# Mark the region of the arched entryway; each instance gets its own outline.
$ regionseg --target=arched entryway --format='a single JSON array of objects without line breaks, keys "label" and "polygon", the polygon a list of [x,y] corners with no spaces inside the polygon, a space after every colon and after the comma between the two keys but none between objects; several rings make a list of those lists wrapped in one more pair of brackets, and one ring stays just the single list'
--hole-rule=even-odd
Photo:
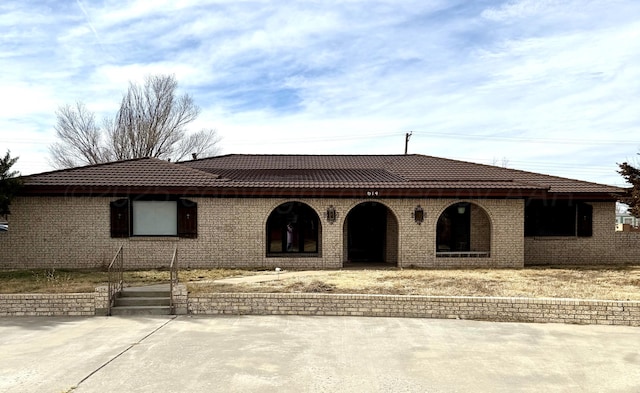
[{"label": "arched entryway", "polygon": [[383,204],[376,202],[363,202],[351,209],[346,218],[343,230],[344,236],[344,259],[345,263],[362,264],[369,264],[384,263],[397,265],[398,257],[398,223],[394,214]]},{"label": "arched entryway", "polygon": [[490,256],[491,248],[491,224],[489,216],[483,208],[473,203],[465,202],[460,202],[450,206],[443,211],[437,222],[436,255],[442,257],[486,257]]}]

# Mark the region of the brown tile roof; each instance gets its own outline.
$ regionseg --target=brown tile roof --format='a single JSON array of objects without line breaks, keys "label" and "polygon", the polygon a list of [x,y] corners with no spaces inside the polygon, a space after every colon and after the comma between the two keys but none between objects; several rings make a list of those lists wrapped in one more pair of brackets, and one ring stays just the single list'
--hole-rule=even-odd
[{"label": "brown tile roof", "polygon": [[217,169],[211,170],[203,168],[201,170],[219,175],[220,177],[235,181],[250,182],[293,182],[338,183],[393,182],[398,183],[407,181],[405,179],[390,172],[384,169]]},{"label": "brown tile roof", "polygon": [[25,177],[25,184],[29,186],[79,186],[94,187],[98,186],[119,187],[213,187],[220,182],[219,177],[216,175],[185,166],[153,158],[142,158],[61,170],[32,175]]},{"label": "brown tile roof", "polygon": [[421,155],[227,155],[204,159],[174,163],[152,158],[143,158],[42,173],[25,177],[25,185],[35,193],[57,190],[62,193],[65,187],[92,192],[120,190],[138,190],[154,188],[158,193],[164,190],[191,190],[195,192],[222,190],[261,189],[264,196],[272,191],[280,196],[285,189],[326,190],[352,189],[423,190],[517,190],[522,193],[535,192],[602,194],[621,193],[621,188],[576,180],[492,166]]},{"label": "brown tile roof", "polygon": [[547,189],[551,192],[566,193],[619,193],[623,189],[616,187],[511,169],[422,155],[228,155],[183,162],[181,164],[204,171],[217,174],[230,180],[256,184],[267,182],[271,187],[280,185],[291,187],[293,182],[299,185],[306,182],[333,187],[348,187],[358,183],[367,183],[379,187],[389,186],[405,188],[486,188]]}]

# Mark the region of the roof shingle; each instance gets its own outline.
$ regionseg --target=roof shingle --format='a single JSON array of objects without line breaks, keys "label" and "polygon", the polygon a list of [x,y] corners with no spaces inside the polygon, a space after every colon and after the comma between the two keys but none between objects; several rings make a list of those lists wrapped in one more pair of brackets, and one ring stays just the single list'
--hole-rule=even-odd
[{"label": "roof shingle", "polygon": [[25,184],[29,186],[85,186],[90,187],[94,186],[129,187],[155,187],[159,186],[174,187],[213,187],[220,182],[219,176],[196,169],[154,158],[142,158],[61,170],[33,175],[25,177]]},{"label": "roof shingle", "polygon": [[86,189],[129,188],[144,187],[199,190],[232,189],[341,189],[372,188],[406,190],[424,189],[475,190],[541,190],[553,193],[592,194],[618,194],[624,190],[617,187],[505,168],[421,155],[226,155],[204,159],[174,163],[152,158],[143,158],[42,173],[25,177],[25,185],[40,190],[49,187],[82,187]]},{"label": "roof shingle", "polygon": [[[250,182],[259,180],[260,174],[278,170],[281,174],[307,172],[310,176],[330,171],[336,171],[331,177],[331,185],[349,187],[350,180],[346,173],[362,175],[357,177],[359,181],[365,180],[376,184],[386,182],[388,178],[403,179],[395,186],[412,188],[418,186],[443,186],[464,188],[478,187],[482,184],[490,188],[495,187],[503,188],[510,186],[517,188],[546,189],[552,192],[567,193],[620,193],[622,189],[611,186],[511,169],[422,155],[228,155],[184,162],[180,164],[212,173],[217,173],[234,181]],[[498,182],[512,182],[507,185]],[[382,176],[388,173],[390,177]]]}]

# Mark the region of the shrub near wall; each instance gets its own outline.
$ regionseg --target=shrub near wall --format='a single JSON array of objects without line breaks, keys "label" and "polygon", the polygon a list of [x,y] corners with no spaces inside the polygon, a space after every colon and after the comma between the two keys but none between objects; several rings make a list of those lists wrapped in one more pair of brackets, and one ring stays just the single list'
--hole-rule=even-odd
[{"label": "shrub near wall", "polygon": [[516,322],[594,324],[640,326],[640,302],[632,301],[610,301],[558,299],[457,297],[401,296],[373,295],[283,294],[254,294],[220,293],[194,296],[188,298],[188,310],[190,314],[275,315],[327,315],[350,316],[436,318],[443,319],[462,319]]}]

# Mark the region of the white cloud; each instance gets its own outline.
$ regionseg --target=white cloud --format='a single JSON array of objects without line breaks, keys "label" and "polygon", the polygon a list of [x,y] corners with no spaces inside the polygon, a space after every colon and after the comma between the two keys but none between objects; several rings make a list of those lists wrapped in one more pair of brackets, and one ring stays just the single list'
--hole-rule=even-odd
[{"label": "white cloud", "polygon": [[[422,1],[271,2],[199,1],[122,2],[118,1],[55,3],[51,8],[10,0],[0,5],[0,70],[0,83],[5,93],[0,100],[0,148],[11,147],[25,173],[47,170],[46,147],[53,138],[54,112],[57,105],[82,100],[100,116],[113,113],[130,80],[140,81],[150,73],[175,73],[182,90],[193,95],[203,112],[193,128],[218,128],[225,153],[402,153],[405,131],[414,130],[409,151],[488,162],[505,157],[516,166],[610,183],[618,182],[615,163],[635,154],[640,146],[637,129],[640,118],[637,108],[640,53],[638,46],[640,3],[633,0],[552,1],[536,0],[472,2],[462,0]],[[586,141],[628,140],[628,145],[608,144],[604,149]],[[576,144],[544,141],[575,140]]]},{"label": "white cloud", "polygon": [[561,3],[555,0],[512,0],[495,7],[491,7],[482,11],[481,16],[493,21],[504,21],[534,17],[546,14],[546,13],[557,11],[564,9],[569,5],[573,7],[577,4],[574,2],[566,2]]}]

